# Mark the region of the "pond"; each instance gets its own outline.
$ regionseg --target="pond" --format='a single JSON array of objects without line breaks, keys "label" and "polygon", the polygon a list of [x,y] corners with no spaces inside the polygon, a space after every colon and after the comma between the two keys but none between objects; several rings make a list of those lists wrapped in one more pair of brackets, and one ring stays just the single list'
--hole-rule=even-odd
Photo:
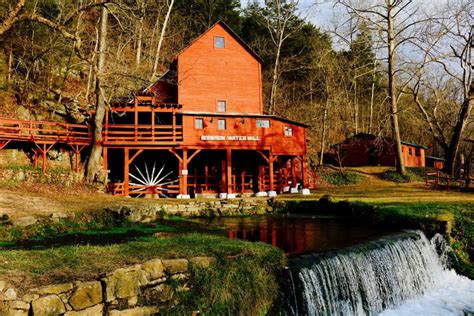
[{"label": "pond", "polygon": [[220,226],[226,231],[229,238],[264,242],[280,248],[289,256],[310,252],[322,252],[344,248],[366,241],[375,239],[396,231],[395,229],[374,224],[366,219],[347,217],[325,217],[293,216],[264,216],[199,218],[193,220],[206,226]]}]

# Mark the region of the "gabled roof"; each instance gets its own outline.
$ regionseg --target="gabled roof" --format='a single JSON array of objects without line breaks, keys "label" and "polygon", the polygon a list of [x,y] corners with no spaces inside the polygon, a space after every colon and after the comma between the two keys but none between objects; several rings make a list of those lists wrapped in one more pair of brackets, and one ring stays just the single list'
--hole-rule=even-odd
[{"label": "gabled roof", "polygon": [[260,56],[238,35],[225,23],[222,21],[218,21],[207,30],[195,39],[188,44],[185,48],[178,53],[175,58],[176,58],[183,53],[196,42],[206,34],[217,25],[219,25],[226,30],[226,32],[230,34],[245,50],[257,60],[260,64],[264,64],[264,63]]}]

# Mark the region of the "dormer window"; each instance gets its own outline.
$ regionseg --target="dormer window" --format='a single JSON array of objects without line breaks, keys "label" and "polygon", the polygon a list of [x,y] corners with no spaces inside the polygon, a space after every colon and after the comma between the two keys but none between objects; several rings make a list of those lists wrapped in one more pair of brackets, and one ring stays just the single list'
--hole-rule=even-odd
[{"label": "dormer window", "polygon": [[220,36],[215,36],[214,39],[214,46],[215,48],[219,48],[221,49],[225,48],[225,41],[224,37]]},{"label": "dormer window", "polygon": [[226,112],[226,101],[224,100],[218,100],[217,103],[217,112],[224,113]]}]

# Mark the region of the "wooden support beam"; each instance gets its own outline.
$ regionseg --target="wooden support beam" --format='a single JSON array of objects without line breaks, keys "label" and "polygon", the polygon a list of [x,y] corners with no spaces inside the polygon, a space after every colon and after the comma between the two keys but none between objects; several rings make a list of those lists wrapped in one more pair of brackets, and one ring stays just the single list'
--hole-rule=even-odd
[{"label": "wooden support beam", "polygon": [[129,196],[129,148],[124,148],[124,194],[125,196]]},{"label": "wooden support beam", "polygon": [[195,150],[191,156],[189,156],[188,161],[189,164],[193,158],[202,151],[200,150],[202,149],[197,149],[199,150]]},{"label": "wooden support beam", "polygon": [[7,140],[0,142],[0,150],[4,148],[9,144],[11,140]]},{"label": "wooden support beam", "polygon": [[182,186],[182,194],[186,195],[188,194],[187,190],[188,191],[187,185],[189,184],[187,183],[188,177],[188,154],[187,149],[183,149],[182,169],[180,177],[182,180],[183,185]]},{"label": "wooden support beam", "polygon": [[129,160],[129,164],[131,164],[134,160],[136,158],[144,151],[143,149],[139,149]]},{"label": "wooden support beam", "polygon": [[232,193],[232,151],[231,149],[227,149],[227,153],[226,151],[227,157],[227,180],[227,193]]},{"label": "wooden support beam", "polygon": [[270,153],[269,160],[269,178],[270,182],[269,187],[270,191],[274,191],[274,163],[273,165],[274,160]]},{"label": "wooden support beam", "polygon": [[175,155],[175,156],[179,161],[182,165],[183,160],[182,159],[180,155],[179,157],[179,154],[173,149],[168,149],[168,151],[174,155]]},{"label": "wooden support beam", "polygon": [[107,172],[108,168],[108,149],[107,147],[103,147],[103,168],[104,172],[108,173]]}]

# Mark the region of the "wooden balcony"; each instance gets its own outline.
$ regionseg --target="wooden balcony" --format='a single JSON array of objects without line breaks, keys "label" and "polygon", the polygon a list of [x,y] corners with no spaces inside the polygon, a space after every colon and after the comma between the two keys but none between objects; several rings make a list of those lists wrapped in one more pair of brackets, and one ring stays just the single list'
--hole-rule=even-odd
[{"label": "wooden balcony", "polygon": [[50,144],[61,143],[73,145],[90,145],[92,137],[91,128],[85,124],[73,124],[43,121],[10,119],[0,118],[0,140],[11,141],[9,140],[16,141],[34,142],[46,144]]},{"label": "wooden balcony", "polygon": [[146,125],[122,124],[104,124],[104,145],[175,145],[183,141],[183,130],[182,126],[176,125],[157,125],[153,126],[148,124]]}]

